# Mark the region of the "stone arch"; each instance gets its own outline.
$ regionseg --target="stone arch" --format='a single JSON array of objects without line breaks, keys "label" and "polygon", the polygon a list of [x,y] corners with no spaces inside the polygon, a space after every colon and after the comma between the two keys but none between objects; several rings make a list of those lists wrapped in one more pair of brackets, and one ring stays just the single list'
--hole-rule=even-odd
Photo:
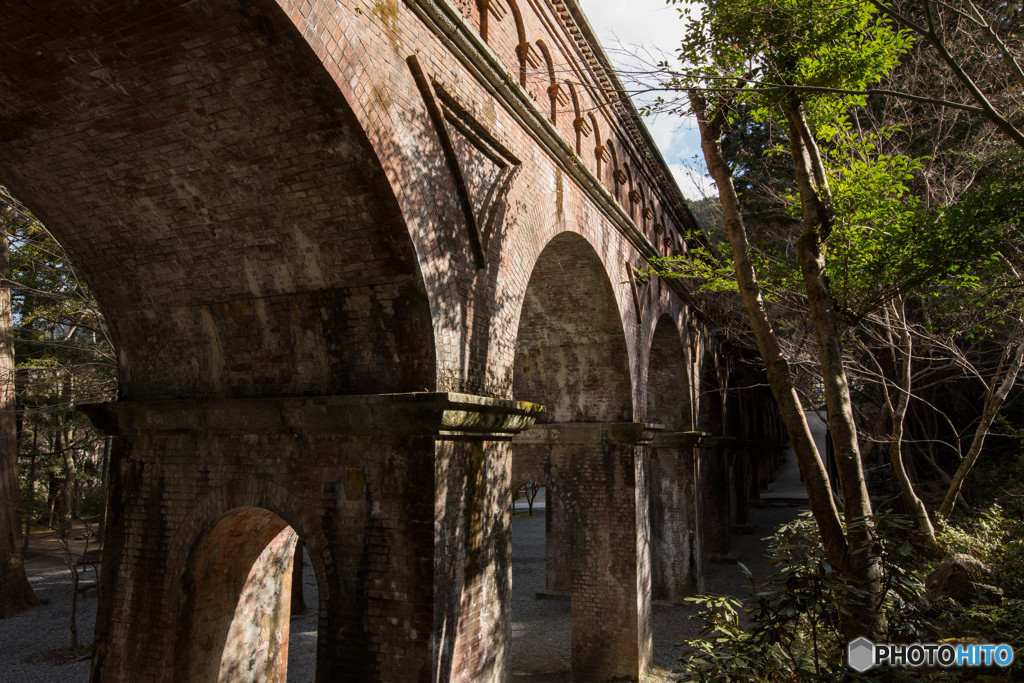
[{"label": "stone arch", "polygon": [[674,321],[666,314],[659,318],[651,341],[647,378],[647,421],[661,424],[671,431],[687,431],[693,428],[690,394],[690,381],[685,347]]},{"label": "stone arch", "polygon": [[519,319],[513,387],[516,398],[544,404],[547,409],[540,422],[610,422],[631,420],[633,412],[630,369],[623,325],[610,280],[599,255],[584,237],[572,232],[563,232],[551,239],[535,262],[525,294]]},{"label": "stone arch", "polygon": [[[619,306],[604,264],[595,248],[578,232],[559,232],[548,242],[534,264],[524,296],[518,327],[513,385],[515,398],[542,403],[547,407],[530,436],[513,446],[512,479],[528,478],[527,472],[545,472],[546,590],[558,594],[571,593],[572,676],[577,680],[620,677],[638,678],[650,654],[650,616],[644,563],[637,528],[646,513],[637,511],[637,488],[645,485],[637,425],[632,424],[634,409],[628,346]],[[622,621],[612,628],[603,627],[600,613],[623,613]]]},{"label": "stone arch", "polygon": [[623,185],[625,192],[626,208],[629,215],[635,224],[639,227],[641,222],[638,215],[638,208],[640,197],[628,160],[623,160],[622,167],[625,179]]},{"label": "stone arch", "polygon": [[576,88],[570,81],[566,80],[564,84],[569,94],[572,107],[574,138],[574,150],[578,156],[582,154],[582,141],[583,137],[588,135],[593,131],[592,127],[588,129],[588,120],[582,116],[580,103]]},{"label": "stone arch", "polygon": [[545,91],[548,97],[549,110],[548,112],[550,121],[556,126],[558,125],[558,108],[560,96],[560,89],[556,76],[554,62],[550,50],[545,41],[537,39],[536,44],[540,51],[544,61],[545,73],[548,79],[548,84]]},{"label": "stone arch", "polygon": [[286,489],[270,482],[245,481],[229,486],[223,486],[209,491],[192,506],[179,525],[169,545],[167,569],[165,579],[165,590],[171,593],[175,590],[189,560],[189,556],[205,531],[232,510],[243,508],[259,508],[268,510],[280,517],[300,535],[309,550],[319,586],[321,601],[329,597],[330,586],[326,579],[326,567],[333,564],[329,544],[317,518],[303,503]]},{"label": "stone arch", "polygon": [[[241,593],[250,574],[261,567],[275,570],[279,585],[287,572],[290,581],[291,559],[296,539],[305,544],[316,581],[320,614],[328,614],[332,590],[337,588],[327,570],[336,565],[331,547],[315,512],[284,488],[269,482],[244,481],[210,490],[183,517],[168,545],[167,565],[163,577],[163,591],[169,596],[167,620],[175,626],[174,646],[165,649],[167,670],[175,670],[175,680],[213,680],[207,673],[217,670],[221,662],[239,661],[238,657],[205,652],[210,642],[219,649],[231,640],[243,648],[235,653],[241,657],[245,648],[254,649],[236,620],[233,606],[244,601]],[[273,680],[287,670],[287,650],[261,650],[261,660],[268,668],[253,680]],[[316,650],[317,670],[330,671],[330,630],[323,630],[324,622],[321,618]],[[218,576],[206,576],[212,568],[219,568]],[[191,651],[197,647],[204,651],[197,655]],[[228,558],[225,562],[217,563],[218,556]]]},{"label": "stone arch", "polygon": [[605,144],[610,156],[608,163],[608,176],[606,179],[606,184],[611,193],[620,204],[622,203],[621,196],[620,187],[625,181],[625,176],[620,166],[614,143],[610,138]]},{"label": "stone arch", "polygon": [[[480,17],[480,37],[502,57],[505,64],[518,64],[518,72],[514,75],[522,86],[526,86],[526,54],[525,49],[528,45],[526,38],[525,26],[521,12],[516,0],[478,0],[477,4]],[[509,32],[499,33],[493,30],[494,26],[503,26],[508,13],[512,15],[514,35]]]},{"label": "stone arch", "polygon": [[[159,31],[140,31],[109,40],[118,20],[116,11],[97,16],[87,32],[72,29],[73,13],[41,8],[54,22],[68,21],[69,41],[43,41],[46,22],[24,17],[27,53],[9,49],[0,59],[11,93],[0,113],[0,180],[41,217],[83,272],[109,321],[117,347],[123,399],[329,394],[419,390],[436,385],[436,357],[430,308],[416,252],[390,180],[356,113],[311,47],[277,3],[217,0],[163,10],[174,15]],[[165,56],[169,45],[191,46],[174,60]],[[188,87],[181,86],[180,64],[188,60]],[[61,92],[43,103],[33,92]],[[252,64],[262,65],[255,79]]]},{"label": "stone arch", "polygon": [[700,495],[697,485],[697,442],[691,432],[693,425],[688,355],[679,329],[671,316],[665,313],[658,319],[651,339],[647,377],[647,421],[662,425],[665,431],[655,438],[652,450],[649,481],[649,510],[652,595],[654,599],[680,602],[687,596],[700,591],[702,584],[702,542],[699,518]]},{"label": "stone arch", "polygon": [[651,225],[651,218],[655,214],[648,202],[648,193],[645,189],[644,185],[640,182],[638,189],[640,196],[640,226],[643,232],[650,237],[656,249],[658,248],[658,237],[655,235]]},{"label": "stone arch", "polygon": [[287,676],[288,623],[290,611],[291,564],[298,536],[281,517],[263,508],[244,507],[231,510],[217,520],[204,532],[190,555],[188,567],[181,583],[185,599],[179,617],[175,665],[175,680],[251,680],[284,681]]},{"label": "stone arch", "polygon": [[599,181],[604,182],[605,178],[603,174],[603,165],[606,160],[607,150],[602,141],[600,130],[600,125],[597,118],[592,111],[588,114],[593,130],[595,146],[594,149],[594,168],[595,176]]},{"label": "stone arch", "polygon": [[521,11],[516,0],[506,0],[510,11],[513,17],[516,34],[516,52],[519,68],[518,79],[521,86],[526,87],[527,81],[527,56],[529,45],[526,36],[525,26]]},{"label": "stone arch", "polygon": [[488,39],[490,20],[490,14],[492,10],[493,3],[489,0],[477,0],[476,4],[479,17],[479,36],[487,43]]}]

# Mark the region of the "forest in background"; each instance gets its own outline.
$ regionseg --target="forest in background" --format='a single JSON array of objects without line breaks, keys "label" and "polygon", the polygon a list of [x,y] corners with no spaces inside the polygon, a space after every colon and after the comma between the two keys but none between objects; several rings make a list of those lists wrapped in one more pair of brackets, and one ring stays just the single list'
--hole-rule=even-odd
[{"label": "forest in background", "polygon": [[105,322],[87,285],[80,279],[63,250],[31,212],[0,189],[9,258],[18,417],[19,463],[22,474],[23,508],[27,521],[54,529],[72,517],[89,517],[98,522],[103,508],[102,482],[110,442],[95,430],[85,416],[76,410],[80,405],[115,400],[117,391],[116,360]]},{"label": "forest in background", "polygon": [[[846,645],[860,636],[881,642],[1009,642],[1021,649],[1024,626],[1022,431],[1018,378],[1024,359],[1024,234],[1024,67],[1021,34],[1024,13],[1018,4],[928,0],[766,0],[762,2],[669,0],[691,19],[677,54],[630,76],[639,91],[662,93],[649,110],[696,116],[704,161],[719,193],[693,207],[701,225],[684,257],[654,260],[648,276],[681,278],[716,316],[732,342],[752,350],[779,406],[808,490],[811,515],[776,535],[773,553],[782,580],[757,590],[751,602],[706,598],[706,637],[691,641],[686,670],[702,680],[837,680],[849,674]],[[805,409],[819,409],[828,419],[839,491],[807,429]],[[878,680],[963,680],[964,671],[893,668],[865,674]],[[993,666],[985,675],[1024,677],[1020,661],[1011,671]],[[739,626],[742,608],[753,622]]]},{"label": "forest in background", "polygon": [[[112,401],[117,393],[116,360],[106,326],[89,289],[75,271],[63,250],[30,211],[0,186],[0,300],[6,304],[0,315],[0,367],[0,393],[4,398],[0,411],[4,418],[4,483],[3,496],[5,507],[14,505],[14,511],[1,514],[6,542],[3,549],[4,567],[21,566],[20,558],[9,559],[27,549],[33,531],[59,529],[63,538],[69,536],[73,519],[86,519],[100,535],[103,524],[105,471],[110,443],[77,408],[83,404]],[[31,590],[14,578],[5,577],[0,603],[0,616],[8,616],[35,602]],[[16,455],[16,481],[10,466],[11,449]]]}]

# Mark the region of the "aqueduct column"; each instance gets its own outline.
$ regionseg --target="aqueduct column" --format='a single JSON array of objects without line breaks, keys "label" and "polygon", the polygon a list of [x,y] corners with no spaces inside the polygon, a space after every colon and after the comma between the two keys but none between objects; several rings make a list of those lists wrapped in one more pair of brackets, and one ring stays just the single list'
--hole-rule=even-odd
[{"label": "aqueduct column", "polygon": [[703,549],[700,488],[698,484],[697,454],[702,435],[696,432],[663,432],[654,437],[651,467],[651,543],[652,587],[654,599],[676,603],[703,590]]},{"label": "aqueduct column", "polygon": [[515,447],[547,448],[552,495],[562,500],[567,513],[572,632],[572,681],[641,680],[652,654],[648,477],[651,433],[640,423],[580,423],[541,423],[517,439]]},{"label": "aqueduct column", "polygon": [[[102,591],[107,597],[98,616],[94,681],[185,680],[201,655],[212,660],[198,665],[204,671],[222,670],[226,654],[246,647],[229,641],[236,613],[247,619],[271,619],[256,607],[246,608],[242,586],[204,594],[205,566],[244,578],[256,560],[256,554],[209,538],[229,538],[253,525],[224,528],[226,520],[247,519],[246,510],[269,511],[296,530],[307,544],[321,591],[316,680],[499,681],[507,677],[509,562],[507,505],[511,436],[532,424],[538,405],[447,392],[335,397],[117,403],[93,408],[93,419],[119,439]],[[287,619],[279,619],[276,628],[287,630]]]}]

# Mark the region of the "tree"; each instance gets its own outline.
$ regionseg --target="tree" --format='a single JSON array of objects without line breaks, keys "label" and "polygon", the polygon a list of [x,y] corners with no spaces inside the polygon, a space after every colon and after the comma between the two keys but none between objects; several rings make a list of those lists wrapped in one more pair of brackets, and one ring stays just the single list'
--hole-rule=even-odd
[{"label": "tree", "polygon": [[[115,360],[104,322],[87,286],[78,278],[65,253],[30,212],[0,187],[0,206],[3,212],[3,242],[0,246],[0,361],[0,377],[10,396],[0,414],[0,432],[11,451],[11,468],[3,473],[12,477],[11,498],[4,494],[0,520],[10,520],[11,536],[6,535],[0,553],[6,553],[7,542],[15,545],[21,558],[21,546],[17,543],[20,500],[17,469],[19,451],[31,460],[26,521],[31,520],[37,463],[50,475],[49,497],[63,533],[69,532],[71,519],[86,488],[97,489],[106,442],[74,408],[80,403],[110,400],[116,392]],[[20,580],[4,580],[0,591],[17,589]]]},{"label": "tree", "polygon": [[0,231],[0,619],[9,617],[39,603],[28,582],[20,542],[20,489],[18,475],[18,443],[17,436],[13,323],[10,287],[10,268],[7,253],[7,237],[9,225],[14,219],[13,203],[5,190],[0,192],[0,217],[3,221]]},{"label": "tree", "polygon": [[[824,86],[841,90],[861,90],[893,67],[907,44],[906,36],[891,30],[869,9],[842,2],[801,3],[781,0],[766,6],[727,1],[703,5],[699,19],[690,26],[680,54],[692,64],[700,65],[674,86],[686,88],[701,134],[702,149],[710,173],[718,187],[738,285],[767,372],[768,380],[783,417],[807,485],[809,500],[828,558],[849,581],[851,606],[842,631],[851,638],[861,635],[878,638],[884,635],[885,618],[879,609],[881,588],[868,520],[872,511],[865,481],[839,332],[836,306],[827,276],[826,253],[835,220],[833,200],[815,128],[833,120],[857,100],[850,97],[820,97],[791,86]],[[845,527],[836,507],[820,453],[816,449],[780,343],[766,311],[736,190],[722,150],[721,139],[736,101],[751,106],[755,118],[776,120],[786,131],[801,214],[801,233],[795,240],[795,251],[817,346],[820,376],[844,499]],[[754,76],[783,85],[773,91],[752,93],[746,88]]]},{"label": "tree", "polygon": [[[802,232],[796,240],[786,236],[785,220],[775,227],[784,252],[795,253],[794,266],[803,284],[800,305],[813,324],[819,377],[827,402],[845,498],[847,521],[870,513],[846,369],[855,366],[860,381],[870,376],[883,391],[891,465],[904,495],[927,536],[934,539],[929,516],[903,465],[903,422],[911,395],[911,328],[906,313],[906,299],[920,296],[926,285],[947,293],[978,275],[969,266],[977,254],[985,264],[1000,256],[999,231],[1020,223],[1020,188],[1004,193],[987,211],[975,211],[966,222],[964,189],[972,189],[987,162],[965,164],[964,180],[937,203],[930,188],[923,200],[909,191],[906,181],[929,180],[921,162],[905,155],[881,155],[876,147],[901,130],[888,122],[865,135],[857,112],[872,110],[867,96],[887,103],[895,100],[985,118],[1014,144],[1020,144],[1019,128],[992,101],[1020,105],[1016,96],[1003,97],[1009,83],[977,63],[967,64],[971,51],[949,49],[950,21],[942,22],[933,3],[925,3],[926,29],[878,2],[801,4],[782,1],[756,5],[727,1],[706,4],[690,30],[679,55],[691,68],[672,73],[665,87],[685,91],[698,118],[706,161],[719,189],[739,289],[808,485],[811,502],[830,561],[843,560],[847,552],[867,558],[871,535],[841,538],[819,476],[820,457],[806,441],[791,367],[769,319],[757,267],[766,263],[764,252],[753,249],[742,214],[752,201],[741,202],[733,182],[734,173],[751,169],[749,158],[730,165],[721,142],[725,131],[750,131],[745,137],[762,143],[773,126],[787,144],[792,167],[775,162],[759,184],[745,183],[745,189],[769,188],[768,197],[780,195],[778,171],[791,169]],[[906,56],[912,31],[924,36],[953,72],[940,93],[899,92],[876,84]],[[973,465],[997,408],[1012,386],[1019,367],[1015,351],[989,385],[984,413],[961,471]],[[978,9],[967,1],[960,9],[945,4],[943,10],[984,36],[1014,83],[1021,73],[1018,61]],[[877,331],[875,346],[860,345],[875,368],[853,365],[843,330]],[[870,566],[846,567],[853,582],[870,588]],[[795,278],[783,271],[782,283],[770,281],[772,294],[779,295]],[[878,15],[883,9],[910,30],[899,32]],[[848,181],[837,201],[832,185],[837,178]],[[981,93],[978,82],[987,83],[1002,99]],[[952,479],[949,496],[955,501],[959,485]],[[1019,13],[1003,22],[1003,28],[1019,20]],[[672,109],[681,105],[662,100],[659,105]],[[779,152],[769,141],[762,149]],[[967,76],[972,67],[983,77]]]},{"label": "tree", "polygon": [[[930,0],[883,2],[879,0],[866,0],[877,10],[927,42],[955,79],[960,83],[977,106],[975,110],[996,126],[1000,132],[1024,150],[1024,131],[1019,126],[1023,100],[1019,85],[1024,84],[1024,68],[1019,58],[1019,40],[1015,51],[1001,35],[1001,31],[1014,35],[1020,28],[1023,17],[1020,7],[1010,3],[998,3],[983,10],[970,0],[955,0],[941,3]],[[990,94],[983,92],[987,84]]]}]

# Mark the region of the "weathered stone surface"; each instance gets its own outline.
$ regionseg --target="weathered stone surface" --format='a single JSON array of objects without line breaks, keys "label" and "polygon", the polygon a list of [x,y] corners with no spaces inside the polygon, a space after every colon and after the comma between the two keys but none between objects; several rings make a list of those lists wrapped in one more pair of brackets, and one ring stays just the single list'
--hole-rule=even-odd
[{"label": "weathered stone surface", "polygon": [[[572,0],[379,0],[37,1],[8,3],[0,33],[0,181],[38,214],[61,241],[96,293],[119,350],[120,401],[90,412],[115,438],[103,579],[93,669],[95,681],[174,680],[243,669],[273,680],[287,638],[279,535],[289,526],[308,546],[321,597],[316,676],[321,680],[496,681],[508,678],[511,488],[525,478],[548,482],[563,515],[550,534],[564,549],[558,570],[573,599],[573,677],[641,677],[649,657],[652,572],[660,593],[679,594],[699,585],[701,514],[722,508],[726,526],[744,493],[733,470],[709,479],[704,447],[653,442],[648,423],[752,440],[758,427],[729,418],[744,405],[726,400],[733,371],[679,283],[638,283],[631,273],[654,254],[684,254],[693,219],[578,8]],[[238,612],[276,616],[252,631]],[[700,502],[706,488],[723,487],[718,507]],[[254,640],[263,642],[251,666],[240,655]],[[262,593],[245,587],[255,575],[272,588]]]}]

